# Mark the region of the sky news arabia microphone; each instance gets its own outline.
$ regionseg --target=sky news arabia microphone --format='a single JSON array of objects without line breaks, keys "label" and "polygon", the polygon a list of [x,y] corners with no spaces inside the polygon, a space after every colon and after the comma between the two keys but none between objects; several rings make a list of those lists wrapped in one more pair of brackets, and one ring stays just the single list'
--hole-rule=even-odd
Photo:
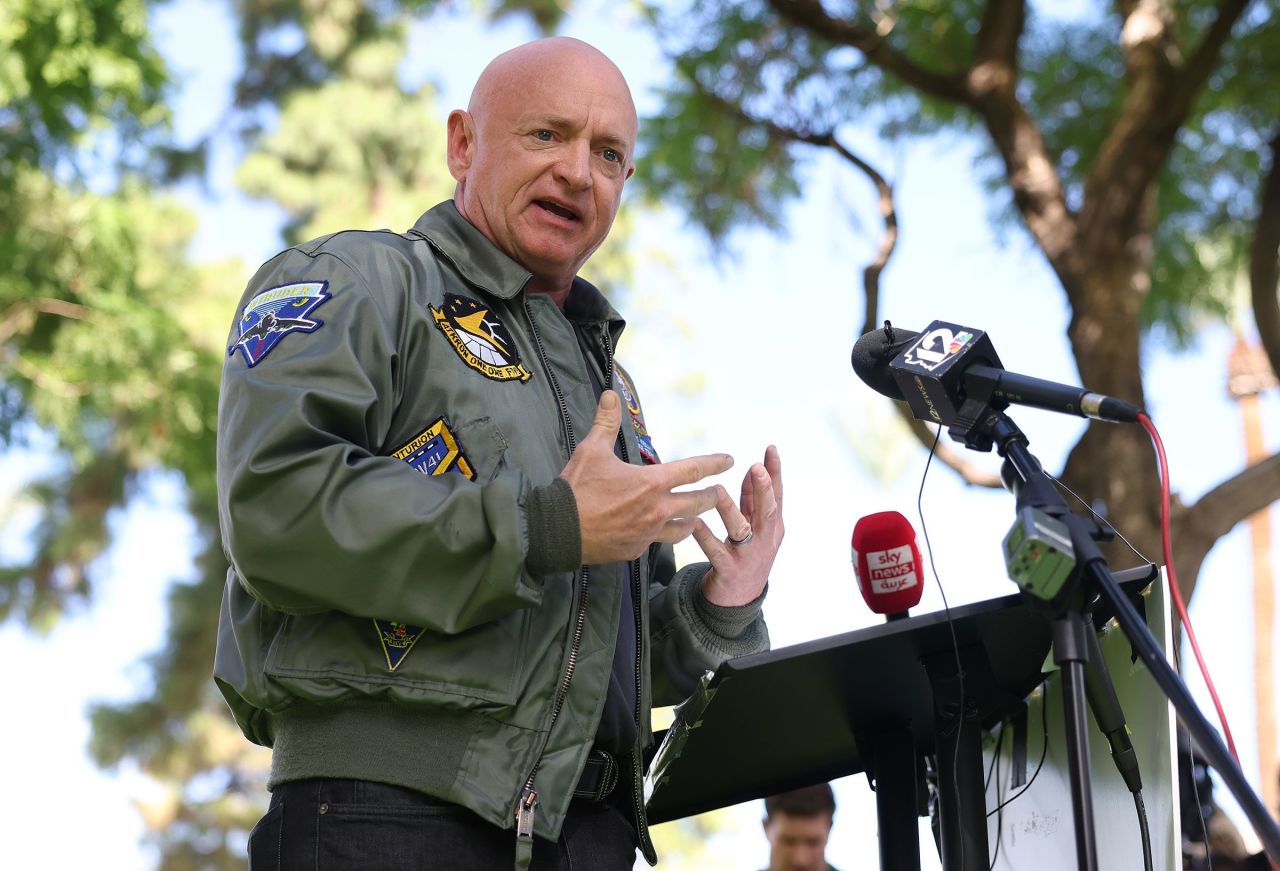
[{"label": "sky news arabia microphone", "polygon": [[897,511],[886,511],[865,516],[857,521],[852,534],[852,560],[862,596],[871,610],[893,620],[909,616],[907,612],[920,601],[923,587],[923,565],[915,531],[910,522]]}]

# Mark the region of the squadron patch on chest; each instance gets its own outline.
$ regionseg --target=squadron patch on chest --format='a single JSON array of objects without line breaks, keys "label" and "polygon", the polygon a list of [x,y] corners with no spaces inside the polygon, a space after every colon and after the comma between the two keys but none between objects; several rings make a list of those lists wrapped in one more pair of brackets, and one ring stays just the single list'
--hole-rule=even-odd
[{"label": "squadron patch on chest", "polygon": [[312,333],[323,325],[323,321],[308,317],[312,311],[332,297],[327,291],[328,281],[308,281],[272,287],[257,294],[246,304],[237,325],[239,336],[228,350],[229,356],[240,350],[248,366],[252,367],[262,360],[280,341],[284,336],[292,332]]},{"label": "squadron patch on chest", "polygon": [[447,418],[441,417],[408,442],[393,452],[391,456],[404,461],[425,475],[440,475],[450,471],[456,471],[470,480],[475,480],[475,472],[452,432]]},{"label": "squadron patch on chest", "polygon": [[[453,433],[447,418],[441,417],[420,433],[391,454],[394,458],[402,460],[418,471],[430,476],[438,476],[453,471],[472,481],[477,475]],[[391,620],[374,619],[374,623],[389,672],[394,672],[424,632],[423,628]]]},{"label": "squadron patch on chest", "polygon": [[472,298],[446,293],[441,310],[428,306],[436,325],[447,338],[464,363],[491,379],[501,381],[518,380],[526,383],[533,375],[522,362],[514,341],[506,327],[489,309]]},{"label": "squadron patch on chest", "polygon": [[636,436],[642,459],[647,464],[657,464],[661,462],[653,445],[652,440],[645,423],[642,409],[636,396],[636,392],[628,376],[622,368],[615,363],[616,384],[627,407]]}]

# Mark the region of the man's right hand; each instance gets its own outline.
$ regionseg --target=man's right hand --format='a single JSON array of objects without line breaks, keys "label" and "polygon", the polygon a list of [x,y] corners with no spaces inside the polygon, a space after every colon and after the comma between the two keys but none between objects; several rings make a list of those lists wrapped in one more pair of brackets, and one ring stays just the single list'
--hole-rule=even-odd
[{"label": "man's right hand", "polygon": [[734,461],[728,454],[709,454],[655,465],[635,466],[620,461],[613,452],[621,423],[621,401],[617,393],[608,389],[602,394],[591,430],[576,449],[561,475],[572,489],[577,505],[582,541],[582,562],[588,564],[635,559],[653,542],[675,543],[691,534],[699,514],[714,508],[723,488],[718,485],[673,493],[675,487],[690,485],[730,469]]}]

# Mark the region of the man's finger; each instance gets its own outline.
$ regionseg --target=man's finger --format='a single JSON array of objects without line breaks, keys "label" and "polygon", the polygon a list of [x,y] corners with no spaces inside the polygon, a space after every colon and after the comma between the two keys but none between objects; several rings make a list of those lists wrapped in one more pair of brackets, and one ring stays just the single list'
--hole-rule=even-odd
[{"label": "man's finger", "polygon": [[731,455],[720,453],[685,458],[668,462],[650,468],[661,470],[669,487],[673,487],[697,483],[702,479],[722,473],[732,467],[734,461]]},{"label": "man's finger", "polygon": [[665,502],[664,507],[668,516],[676,518],[693,518],[717,506],[719,492],[723,492],[723,488],[716,486],[690,491],[683,491],[670,494],[669,501]]},{"label": "man's finger", "polygon": [[586,438],[604,439],[609,445],[618,437],[621,421],[620,399],[614,390],[604,390],[601,395],[594,420],[591,429]]},{"label": "man's finger", "polygon": [[773,481],[764,466],[757,464],[752,467],[748,474],[751,484],[753,504],[752,518],[754,523],[761,523],[771,518],[777,512],[777,505],[774,488]]},{"label": "man's finger", "polygon": [[770,476],[772,483],[776,502],[780,511],[783,499],[783,486],[780,454],[776,446],[771,445],[766,449],[764,465]]},{"label": "man's finger", "polygon": [[732,539],[741,541],[751,532],[752,526],[749,518],[733,501],[727,490],[722,487],[718,487],[718,498],[715,506],[728,535]]},{"label": "man's finger", "polygon": [[698,518],[695,523],[692,530],[693,537],[708,560],[714,563],[723,557],[725,552],[725,546],[704,521]]},{"label": "man's finger", "polygon": [[653,540],[663,543],[674,544],[683,540],[696,530],[698,524],[702,522],[697,517],[680,517],[666,522]]}]

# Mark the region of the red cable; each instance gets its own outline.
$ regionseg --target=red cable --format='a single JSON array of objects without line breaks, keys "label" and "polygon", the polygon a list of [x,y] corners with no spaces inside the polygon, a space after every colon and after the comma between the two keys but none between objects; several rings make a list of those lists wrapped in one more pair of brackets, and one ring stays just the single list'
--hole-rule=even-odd
[{"label": "red cable", "polygon": [[1160,466],[1161,484],[1161,523],[1162,547],[1169,590],[1180,620],[1185,628],[1189,642],[1222,726],[1226,742],[1231,754],[1239,766],[1240,761],[1228,722],[1214,684],[1200,650],[1193,627],[1180,592],[1172,559],[1170,511],[1170,478],[1165,450],[1155,425],[1145,411],[1138,414],[1139,421],[1149,434],[1156,449]]}]

